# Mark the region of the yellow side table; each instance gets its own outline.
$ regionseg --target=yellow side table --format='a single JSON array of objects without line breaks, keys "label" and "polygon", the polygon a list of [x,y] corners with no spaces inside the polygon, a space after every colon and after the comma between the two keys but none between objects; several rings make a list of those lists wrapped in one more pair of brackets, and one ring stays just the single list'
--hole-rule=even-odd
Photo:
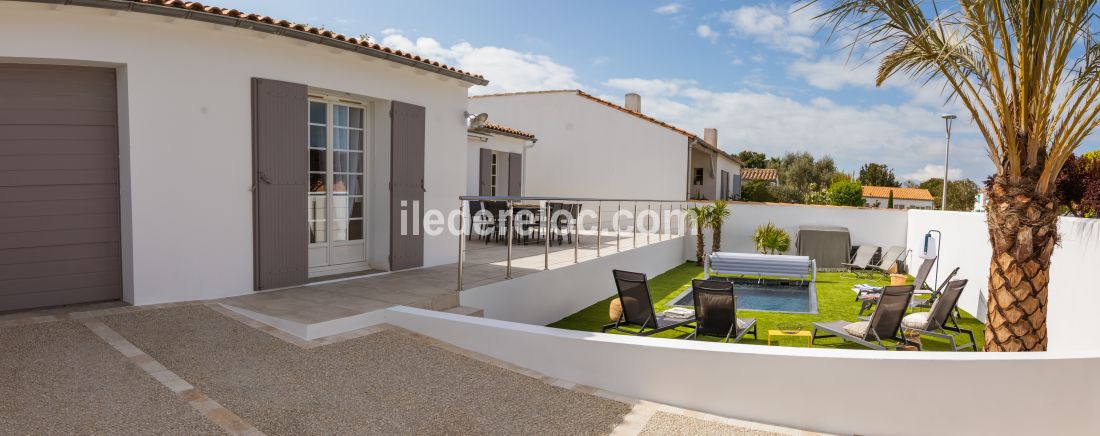
[{"label": "yellow side table", "polygon": [[812,335],[811,331],[801,330],[797,332],[790,333],[779,330],[768,330],[768,345],[772,345],[772,337],[805,337],[807,340],[807,345],[808,347],[812,345]]}]

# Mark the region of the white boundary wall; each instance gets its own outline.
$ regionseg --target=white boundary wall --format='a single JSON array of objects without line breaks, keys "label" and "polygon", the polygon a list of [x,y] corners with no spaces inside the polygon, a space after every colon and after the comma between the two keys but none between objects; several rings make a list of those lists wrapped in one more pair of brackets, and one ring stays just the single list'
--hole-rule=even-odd
[{"label": "white boundary wall", "polygon": [[[1094,326],[1096,314],[1100,309],[1100,285],[1094,277],[1100,256],[1100,219],[1059,218],[1061,245],[1054,250],[1052,259],[1048,314],[1049,349],[1059,351],[1084,350],[1100,350],[1100,335],[1096,334]],[[957,277],[971,280],[960,302],[961,309],[985,319],[991,251],[985,213],[910,210],[907,243],[915,249],[919,247],[925,233],[933,228],[942,231],[940,278],[957,266],[961,269]],[[920,263],[920,258],[910,258],[910,270]]]},{"label": "white boundary wall", "polygon": [[608,254],[599,258],[585,260],[579,263],[523,276],[475,288],[464,290],[460,294],[460,305],[483,309],[486,318],[541,325],[552,323],[587,307],[616,293],[611,272],[615,268],[645,273],[652,277],[664,272],[682,263],[681,255],[684,238],[674,238],[621,252]]},{"label": "white boundary wall", "polygon": [[[771,347],[623,336],[571,331],[401,307],[387,309],[386,322],[479,353],[554,377],[645,400],[736,418],[810,430],[847,434],[914,435],[972,435],[1095,434],[1100,422],[1100,353],[913,353]],[[867,402],[872,392],[880,389],[884,397]]]}]

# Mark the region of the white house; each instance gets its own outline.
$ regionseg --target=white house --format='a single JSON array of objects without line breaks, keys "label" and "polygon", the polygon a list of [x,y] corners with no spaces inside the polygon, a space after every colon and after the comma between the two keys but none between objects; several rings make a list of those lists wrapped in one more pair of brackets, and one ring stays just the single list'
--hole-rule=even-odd
[{"label": "white house", "polygon": [[[470,97],[470,111],[487,113],[490,120],[536,132],[538,136],[537,146],[529,147],[524,158],[524,194],[528,196],[555,196],[587,198],[683,200],[692,192],[694,175],[693,162],[703,169],[703,191],[713,196],[725,192],[732,197],[740,194],[735,176],[740,173],[738,161],[692,133],[643,114],[638,94],[628,94],[625,106],[617,105],[579,90],[559,90],[486,95]],[[718,184],[726,180],[724,191]]]},{"label": "white house", "polygon": [[934,201],[932,196],[927,189],[915,188],[885,187],[873,186],[862,186],[862,194],[865,204],[870,207],[877,208],[888,208],[891,202],[891,193],[893,209],[934,209]]},{"label": "white house", "polygon": [[475,122],[468,128],[467,139],[467,176],[466,195],[495,196],[523,196],[526,156],[528,149],[536,145],[537,139],[534,134],[517,129],[490,122]]},{"label": "white house", "polygon": [[717,129],[706,128],[703,141],[691,141],[691,159],[688,178],[689,182],[688,191],[688,198],[706,200],[724,200],[739,199],[741,191],[741,175],[742,163],[735,157],[721,150],[718,146]]},{"label": "white house", "polygon": [[135,304],[214,298],[301,284],[314,277],[370,269],[388,270],[452,263],[458,236],[400,232],[402,216],[416,223],[425,209],[453,210],[466,189],[465,107],[468,87],[488,83],[484,78],[423,58],[327,31],[238,11],[169,0],[144,1],[86,0],[77,5],[30,1],[0,1],[0,155],[0,310],[123,298]]}]

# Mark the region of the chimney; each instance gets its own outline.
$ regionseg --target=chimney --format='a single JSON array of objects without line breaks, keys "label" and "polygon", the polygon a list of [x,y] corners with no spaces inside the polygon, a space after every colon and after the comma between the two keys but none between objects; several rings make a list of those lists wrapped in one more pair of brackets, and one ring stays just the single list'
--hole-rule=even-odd
[{"label": "chimney", "polygon": [[706,128],[704,131],[704,141],[713,146],[718,148],[718,133],[716,128]]},{"label": "chimney", "polygon": [[625,108],[633,112],[641,113],[641,96],[636,93],[627,93],[625,96]]}]

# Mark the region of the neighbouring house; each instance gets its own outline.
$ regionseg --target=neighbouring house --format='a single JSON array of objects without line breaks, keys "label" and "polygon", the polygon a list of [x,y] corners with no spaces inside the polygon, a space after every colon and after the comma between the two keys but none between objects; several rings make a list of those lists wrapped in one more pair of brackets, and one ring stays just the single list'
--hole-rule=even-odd
[{"label": "neighbouring house", "polygon": [[721,150],[718,146],[717,129],[708,128],[704,130],[704,140],[691,142],[691,161],[689,166],[688,183],[688,197],[692,199],[707,200],[733,200],[740,199],[741,191],[741,177],[742,163],[735,157]]},{"label": "neighbouring house", "polygon": [[0,155],[0,208],[4,231],[0,233],[0,311],[122,298],[135,304],[216,298],[303,284],[314,278],[369,269],[394,270],[454,262],[457,235],[427,236],[416,230],[424,210],[454,210],[457,197],[466,193],[466,111],[468,88],[488,82],[482,77],[431,60],[325,30],[234,10],[170,0],[85,0],[77,3],[0,1]]},{"label": "neighbouring house", "polygon": [[537,142],[535,134],[489,122],[475,122],[467,129],[467,176],[466,195],[489,196],[522,196],[524,189],[524,179],[527,150]]},{"label": "neighbouring house", "polygon": [[755,181],[764,181],[778,186],[779,181],[778,170],[771,168],[742,168],[740,176],[742,182]]},{"label": "neighbouring house", "polygon": [[[524,159],[524,195],[569,197],[668,200],[685,200],[692,186],[691,156],[698,151],[712,161],[716,148],[694,134],[644,114],[641,109],[641,98],[636,94],[627,94],[624,107],[578,90],[557,90],[485,95],[470,97],[470,112],[485,112],[492,121],[538,133],[538,145],[528,148]],[[727,192],[733,196],[739,195],[732,175],[740,172],[735,161],[721,165],[716,161],[706,166],[714,185],[709,192],[720,193],[717,180],[721,180],[722,170],[729,174]],[[689,175],[686,187],[684,173]]]},{"label": "neighbouring house", "polygon": [[976,212],[986,212],[987,191],[983,188],[978,191],[975,197],[975,201],[973,211]]},{"label": "neighbouring house", "polygon": [[862,186],[862,195],[865,202],[868,207],[884,209],[889,207],[891,192],[893,197],[892,203],[894,209],[934,209],[934,200],[928,189],[916,188],[884,187],[873,186]]}]

